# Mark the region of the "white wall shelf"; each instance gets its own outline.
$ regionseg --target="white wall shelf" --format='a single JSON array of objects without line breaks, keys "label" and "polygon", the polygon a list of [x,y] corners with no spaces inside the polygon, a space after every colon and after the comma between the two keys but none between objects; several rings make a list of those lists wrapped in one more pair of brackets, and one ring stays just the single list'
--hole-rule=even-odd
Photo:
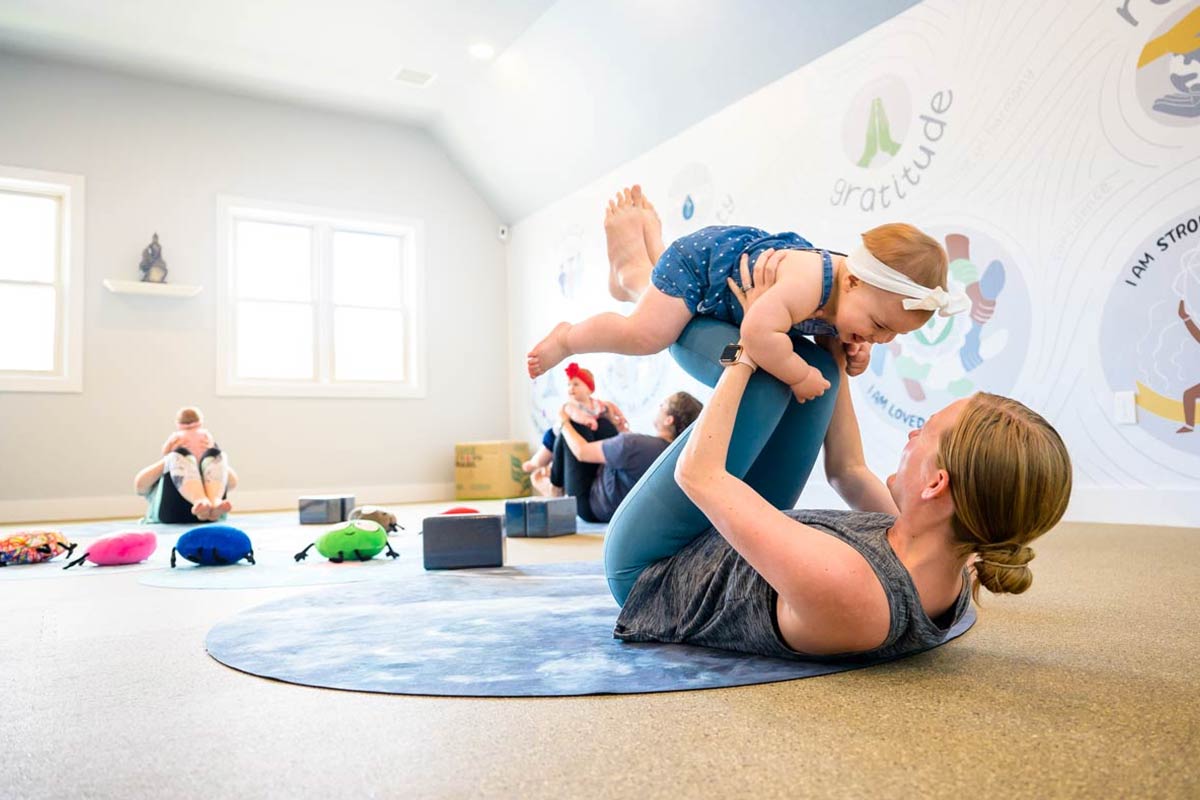
[{"label": "white wall shelf", "polygon": [[165,297],[190,297],[199,294],[203,287],[199,286],[110,279],[103,279],[104,286],[111,292],[121,294],[130,294],[151,295]]}]

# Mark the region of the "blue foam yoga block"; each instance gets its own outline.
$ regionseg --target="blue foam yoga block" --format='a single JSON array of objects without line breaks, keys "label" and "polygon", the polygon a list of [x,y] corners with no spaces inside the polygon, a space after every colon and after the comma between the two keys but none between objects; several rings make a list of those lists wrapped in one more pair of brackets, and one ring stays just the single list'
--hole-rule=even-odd
[{"label": "blue foam yoga block", "polygon": [[507,537],[526,537],[526,498],[507,500],[505,507],[505,516],[504,529]]},{"label": "blue foam yoga block", "polygon": [[525,509],[526,536],[544,538],[575,534],[577,505],[575,496],[560,497],[532,498]]},{"label": "blue foam yoga block", "polygon": [[429,517],[424,520],[423,531],[423,552],[424,568],[428,570],[503,566],[506,552],[502,517],[498,515],[476,515],[456,514]]},{"label": "blue foam yoga block", "polygon": [[546,538],[576,533],[577,504],[575,497],[534,497],[510,500],[505,503],[505,525],[506,535],[510,537],[529,537]]}]

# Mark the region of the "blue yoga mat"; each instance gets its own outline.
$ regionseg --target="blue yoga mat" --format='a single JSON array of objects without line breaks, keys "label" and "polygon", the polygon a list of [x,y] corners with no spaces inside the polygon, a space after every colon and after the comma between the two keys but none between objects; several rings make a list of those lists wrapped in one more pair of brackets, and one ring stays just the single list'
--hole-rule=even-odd
[{"label": "blue yoga mat", "polygon": [[[215,626],[207,636],[207,651],[219,662],[251,674],[297,684],[357,691],[445,696],[539,696],[644,693],[735,686],[790,680],[869,666],[865,663],[830,664],[784,660],[685,645],[627,644],[611,637],[618,611],[598,563],[573,563],[467,571],[419,573],[393,581],[346,585],[272,602],[249,610]],[[972,609],[947,635],[947,642],[968,630],[976,619]]]}]

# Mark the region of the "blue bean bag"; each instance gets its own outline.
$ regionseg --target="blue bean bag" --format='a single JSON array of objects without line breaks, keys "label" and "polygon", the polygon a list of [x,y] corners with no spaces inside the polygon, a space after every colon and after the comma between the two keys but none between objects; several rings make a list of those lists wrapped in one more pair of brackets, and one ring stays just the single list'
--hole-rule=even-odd
[{"label": "blue bean bag", "polygon": [[225,565],[235,563],[243,559],[255,565],[251,540],[242,530],[226,525],[208,525],[193,529],[181,535],[172,551],[171,560],[171,568],[176,567],[176,553],[188,560],[199,565]]}]

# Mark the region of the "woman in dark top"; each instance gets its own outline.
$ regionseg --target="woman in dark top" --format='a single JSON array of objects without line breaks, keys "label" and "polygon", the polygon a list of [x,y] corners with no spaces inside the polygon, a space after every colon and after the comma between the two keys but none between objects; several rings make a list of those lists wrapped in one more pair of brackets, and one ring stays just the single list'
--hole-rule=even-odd
[{"label": "woman in dark top", "polygon": [[[786,657],[888,658],[936,645],[964,612],[980,583],[993,592],[1023,593],[1032,582],[1030,542],[1054,526],[1065,511],[1071,488],[1070,462],[1061,438],[1043,418],[1015,400],[981,393],[951,404],[910,434],[895,474],[882,481],[867,469],[845,372],[845,352],[836,340],[825,343],[831,353],[800,337],[794,348],[832,384],[829,392],[804,404],[795,402],[787,386],[760,370],[743,354],[724,368],[716,360],[723,347],[739,339],[735,326],[698,318],[671,350],[685,370],[717,389],[696,424],[673,442],[615,513],[605,540],[605,568],[613,594],[623,606],[615,634],[625,640],[686,642]],[[829,481],[855,512],[792,511],[823,443]],[[771,282],[778,254],[764,253],[755,264],[752,281],[743,262],[744,305],[748,308]]]},{"label": "woman in dark top", "polygon": [[565,494],[576,497],[579,517],[590,522],[607,522],[628,493],[641,477],[672,441],[691,425],[702,409],[702,404],[689,393],[681,391],[673,394],[660,403],[654,421],[655,435],[628,432],[603,434],[604,420],[598,433],[583,430],[568,418],[565,405],[560,411],[561,431],[554,446],[552,467],[549,473],[549,481],[555,494]]}]

